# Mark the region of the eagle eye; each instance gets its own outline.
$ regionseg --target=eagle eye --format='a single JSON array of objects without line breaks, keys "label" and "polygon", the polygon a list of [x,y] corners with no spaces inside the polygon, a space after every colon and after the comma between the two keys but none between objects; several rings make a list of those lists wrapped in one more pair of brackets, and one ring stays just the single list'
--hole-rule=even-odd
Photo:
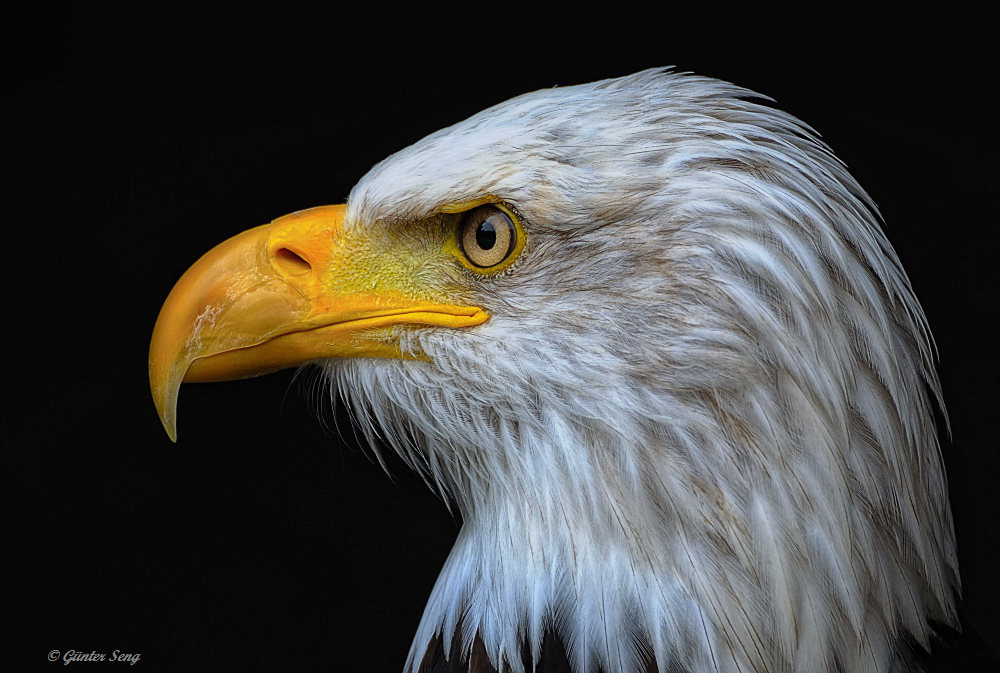
[{"label": "eagle eye", "polygon": [[517,247],[517,230],[511,216],[495,205],[490,204],[477,207],[464,213],[459,223],[458,239],[460,243],[462,253],[473,266],[483,270],[491,269],[505,261]]}]

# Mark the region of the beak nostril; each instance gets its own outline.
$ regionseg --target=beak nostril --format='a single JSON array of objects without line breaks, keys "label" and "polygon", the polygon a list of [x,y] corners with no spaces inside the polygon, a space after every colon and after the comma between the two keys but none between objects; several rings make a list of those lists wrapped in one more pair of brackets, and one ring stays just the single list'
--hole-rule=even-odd
[{"label": "beak nostril", "polygon": [[292,275],[301,275],[311,271],[311,266],[307,260],[295,252],[287,248],[283,247],[275,251],[273,256],[275,265],[283,272]]}]

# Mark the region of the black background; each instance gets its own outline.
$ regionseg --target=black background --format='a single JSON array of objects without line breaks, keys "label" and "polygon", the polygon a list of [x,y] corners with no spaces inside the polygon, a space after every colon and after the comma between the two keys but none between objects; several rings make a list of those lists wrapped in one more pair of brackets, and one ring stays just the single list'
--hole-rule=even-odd
[{"label": "black background", "polygon": [[234,233],[304,207],[341,202],[370,165],[427,134],[510,96],[545,86],[574,84],[669,64],[762,91],[818,130],[875,199],[936,335],[954,439],[945,448],[970,624],[996,649],[1000,635],[996,550],[998,470],[996,420],[997,208],[996,134],[997,32],[981,18],[839,16],[758,14],[755,21],[729,20],[723,7],[699,18],[625,10],[577,24],[499,8],[482,16],[376,9],[369,14],[333,7],[318,13],[287,6],[235,11],[150,7],[78,8],[5,23],[2,105],[5,279],[3,293],[7,399],[3,417],[7,573],[3,581],[4,658],[42,668],[49,650],[142,652],[141,666],[162,670],[400,670],[428,594],[457,530],[457,523],[419,481],[392,459],[393,480],[357,448],[349,421],[326,408],[318,423],[311,376],[287,372],[248,382],[183,387],[177,445],[170,444],[156,416],[145,379],[148,339],[160,305],[176,279],[203,251]]}]

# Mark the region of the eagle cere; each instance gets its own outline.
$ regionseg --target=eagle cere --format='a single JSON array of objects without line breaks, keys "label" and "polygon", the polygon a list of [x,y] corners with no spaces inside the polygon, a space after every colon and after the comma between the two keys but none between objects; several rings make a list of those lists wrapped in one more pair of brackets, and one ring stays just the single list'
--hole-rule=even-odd
[{"label": "eagle cere", "polygon": [[377,432],[462,516],[462,529],[430,597],[406,663],[406,671],[531,671],[556,642],[573,673],[802,671],[859,673],[910,670],[913,644],[929,648],[935,623],[957,625],[955,601],[959,586],[951,519],[933,414],[943,407],[926,320],[868,196],[810,128],[745,89],[704,77],[650,69],[627,77],[524,94],[443,129],[377,164],[352,190],[346,204],[298,212],[230,239],[198,261],[171,292],[157,322],[150,351],[150,380],[158,411],[173,438],[179,383],[240,378],[312,361],[350,406],[374,447]]}]

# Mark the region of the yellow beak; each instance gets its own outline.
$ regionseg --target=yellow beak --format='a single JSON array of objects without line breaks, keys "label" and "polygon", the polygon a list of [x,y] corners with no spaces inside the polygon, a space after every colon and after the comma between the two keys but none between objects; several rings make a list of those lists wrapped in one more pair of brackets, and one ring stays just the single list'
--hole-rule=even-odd
[{"label": "yellow beak", "polygon": [[319,207],[291,214],[242,233],[213,248],[186,271],[169,294],[158,317],[151,340],[149,366],[151,390],[159,416],[171,440],[176,442],[176,408],[180,383],[230,380],[257,376],[318,359],[334,357],[414,357],[402,353],[396,341],[373,335],[370,330],[396,325],[467,327],[484,323],[489,315],[480,308],[415,302],[399,294],[370,288],[330,293],[323,281],[337,274],[331,266],[331,253],[342,229],[345,205]]}]

